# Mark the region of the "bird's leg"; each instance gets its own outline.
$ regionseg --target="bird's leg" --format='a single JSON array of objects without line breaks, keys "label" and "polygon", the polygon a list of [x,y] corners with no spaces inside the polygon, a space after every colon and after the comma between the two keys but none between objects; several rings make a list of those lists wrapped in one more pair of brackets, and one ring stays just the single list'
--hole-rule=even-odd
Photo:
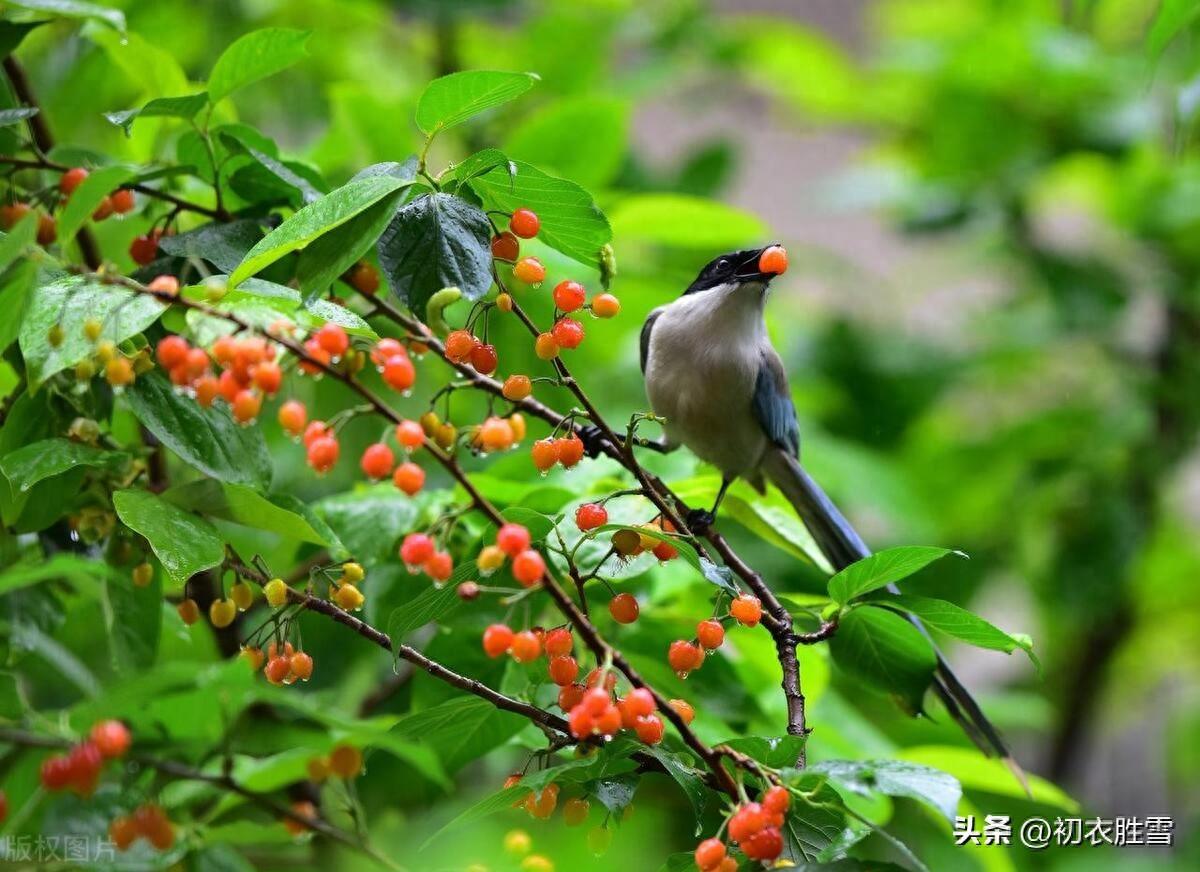
[{"label": "bird's leg", "polygon": [[729,477],[723,477],[721,486],[711,510],[693,509],[688,512],[685,520],[690,530],[697,535],[703,535],[712,525],[715,521],[718,509],[733,479]]}]

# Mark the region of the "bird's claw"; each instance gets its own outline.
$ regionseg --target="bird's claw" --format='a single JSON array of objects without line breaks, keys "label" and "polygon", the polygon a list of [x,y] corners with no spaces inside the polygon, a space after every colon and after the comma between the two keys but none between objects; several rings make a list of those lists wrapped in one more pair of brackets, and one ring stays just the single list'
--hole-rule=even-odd
[{"label": "bird's claw", "polygon": [[688,527],[695,535],[704,535],[708,530],[714,524],[716,519],[713,513],[704,509],[691,509],[686,513],[685,520]]},{"label": "bird's claw", "polygon": [[603,451],[602,444],[606,441],[602,431],[597,425],[590,424],[581,428],[577,432],[579,437],[583,443],[587,456],[594,459]]}]

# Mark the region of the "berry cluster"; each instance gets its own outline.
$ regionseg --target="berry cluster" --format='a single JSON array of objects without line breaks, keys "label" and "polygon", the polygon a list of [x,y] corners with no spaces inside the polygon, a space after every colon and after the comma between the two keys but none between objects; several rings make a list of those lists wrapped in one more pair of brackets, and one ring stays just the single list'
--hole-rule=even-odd
[{"label": "berry cluster", "polygon": [[572,432],[564,437],[554,437],[538,440],[532,444],[531,454],[534,464],[541,474],[545,475],[550,469],[559,464],[568,469],[578,464],[585,454],[585,445],[576,433]]},{"label": "berry cluster", "polygon": [[[782,853],[783,843],[781,831],[786,813],[790,805],[790,796],[786,788],[776,785],[765,791],[760,802],[746,802],[735,810],[728,820],[728,832],[730,839],[749,860],[772,862]],[[735,859],[729,855],[725,844],[719,838],[710,838],[701,842],[695,850],[694,859],[701,872],[732,872],[738,865]]]},{"label": "berry cluster", "polygon": [[134,810],[132,814],[115,818],[109,825],[109,837],[119,851],[126,851],[139,837],[146,839],[156,850],[165,851],[173,846],[175,838],[174,829],[162,808],[155,803],[144,803]]},{"label": "berry cluster", "polygon": [[294,684],[298,680],[307,681],[311,678],[314,666],[313,658],[305,652],[296,650],[291,642],[284,642],[282,646],[272,640],[265,651],[255,646],[246,646],[242,648],[240,656],[248,663],[253,671],[263,670],[264,675],[271,684],[285,686]]},{"label": "berry cluster", "polygon": [[[672,669],[683,679],[703,664],[707,652],[717,649],[723,644],[725,636],[724,624],[717,618],[711,618],[700,621],[697,625],[694,640],[674,640],[668,648],[668,661]],[[731,601],[729,616],[743,626],[752,627],[758,624],[762,614],[761,602],[751,594],[742,593]]]},{"label": "berry cluster", "polygon": [[[136,198],[133,190],[122,188],[104,197],[93,212],[92,217],[94,221],[102,221],[115,214],[124,215],[136,209]],[[88,169],[76,167],[64,171],[59,179],[57,203],[50,203],[48,208],[65,204],[73,193],[89,175]],[[33,207],[30,203],[19,201],[0,207],[0,228],[7,231],[32,211]],[[53,215],[39,210],[36,236],[38,244],[46,246],[57,240],[57,222]]]},{"label": "berry cluster", "polygon": [[40,781],[44,789],[51,792],[70,789],[84,797],[90,796],[96,789],[104,761],[123,757],[131,745],[131,735],[125,724],[115,720],[105,720],[94,724],[87,739],[73,746],[67,753],[54,755],[43,760],[40,771]]},{"label": "berry cluster", "polygon": [[424,533],[411,533],[405,537],[399,550],[399,556],[410,573],[424,572],[430,579],[439,584],[447,581],[453,572],[453,559],[449,553],[438,549],[434,538]]}]

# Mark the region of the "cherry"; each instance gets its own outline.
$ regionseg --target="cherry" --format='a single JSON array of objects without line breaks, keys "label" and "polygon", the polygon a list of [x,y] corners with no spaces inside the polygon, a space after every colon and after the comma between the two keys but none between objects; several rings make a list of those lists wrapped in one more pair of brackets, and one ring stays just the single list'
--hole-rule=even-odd
[{"label": "cherry", "polygon": [[615,673],[611,671],[607,671],[597,667],[590,671],[585,680],[586,687],[589,689],[602,686],[607,692],[612,693],[616,685],[617,678]]},{"label": "cherry", "polygon": [[591,310],[593,315],[600,318],[612,318],[619,314],[621,306],[617,297],[608,293],[603,293],[593,298],[591,305]]},{"label": "cherry", "polygon": [[651,551],[657,559],[662,562],[668,562],[678,556],[678,549],[670,543],[666,541],[661,540],[656,542]]},{"label": "cherry", "polygon": [[341,326],[331,322],[326,322],[317,332],[314,337],[321,348],[334,357],[340,357],[348,350],[350,343],[349,337]]},{"label": "cherry", "polygon": [[53,216],[45,214],[39,214],[36,235],[36,240],[39,245],[46,246],[52,244],[57,239],[57,225],[56,220]]},{"label": "cherry", "polygon": [[510,231],[518,237],[528,239],[536,236],[540,227],[540,220],[536,213],[526,208],[518,208],[512,214],[509,225]]},{"label": "cherry", "polygon": [[415,366],[407,355],[394,355],[385,362],[381,374],[385,383],[394,390],[403,392],[408,390],[415,384],[416,376]]},{"label": "cherry", "polygon": [[305,427],[302,438],[302,442],[306,448],[318,439],[325,436],[333,436],[332,431],[324,421],[318,420],[313,420]]},{"label": "cherry", "polygon": [[505,261],[512,262],[516,261],[519,256],[520,244],[515,234],[505,231],[491,239],[491,251],[494,258]]},{"label": "cherry", "polygon": [[73,772],[71,764],[67,756],[63,755],[55,755],[43,760],[40,769],[40,780],[43,787],[48,791],[55,791],[64,789],[72,780]]},{"label": "cherry", "polygon": [[474,347],[470,355],[470,361],[473,368],[482,375],[490,375],[496,370],[498,363],[498,358],[495,346],[490,344],[479,344]]},{"label": "cherry", "polygon": [[197,622],[200,616],[199,607],[195,600],[190,598],[186,598],[177,605],[177,612],[182,621],[189,626]]},{"label": "cherry", "polygon": [[424,445],[425,433],[418,422],[410,420],[404,420],[396,425],[395,436],[398,443],[406,450],[412,451]]},{"label": "cherry", "polygon": [[136,825],[131,817],[125,816],[119,816],[110,823],[108,831],[110,838],[118,850],[123,851],[127,850],[137,838],[139,834]]},{"label": "cherry", "polygon": [[172,275],[164,274],[156,276],[147,286],[147,290],[171,297],[175,297],[179,294],[180,284],[178,278]]},{"label": "cherry", "polygon": [[768,789],[764,794],[761,803],[763,808],[771,815],[783,814],[787,811],[790,805],[790,795],[787,789],[781,786],[777,785]]},{"label": "cherry", "polygon": [[776,859],[782,851],[783,845],[781,831],[776,827],[765,827],[744,840],[739,840],[739,845],[748,858],[754,860],[771,861]]},{"label": "cherry", "polygon": [[289,664],[291,672],[295,677],[303,681],[308,681],[311,677],[314,665],[312,657],[308,654],[304,652],[296,652],[289,659]]},{"label": "cherry", "polygon": [[541,643],[533,632],[527,630],[516,633],[513,637],[510,647],[510,652],[513,658],[519,662],[526,663],[533,661],[541,655],[542,649]]},{"label": "cherry", "polygon": [[515,374],[509,376],[505,381],[502,388],[502,393],[505,398],[514,402],[518,402],[530,396],[532,392],[532,381],[528,376],[524,375]]},{"label": "cherry", "polygon": [[365,600],[364,596],[354,585],[348,584],[342,584],[335,592],[333,598],[335,603],[343,610],[349,612],[357,611],[361,609]]},{"label": "cherry", "polygon": [[159,363],[165,368],[170,369],[182,363],[186,357],[190,348],[186,339],[177,335],[168,335],[159,341],[156,347],[156,357]]},{"label": "cherry", "polygon": [[636,599],[631,593],[620,593],[613,597],[609,604],[609,611],[614,620],[621,624],[629,624],[634,622],[638,619],[640,608]]},{"label": "cherry", "polygon": [[445,342],[445,354],[448,359],[456,363],[464,363],[468,361],[479,341],[467,330],[455,330],[448,335]]},{"label": "cherry", "polygon": [[493,624],[485,629],[482,639],[483,648],[489,657],[496,658],[509,651],[515,636],[514,632],[505,624]]},{"label": "cherry", "polygon": [[571,435],[558,440],[558,460],[566,468],[571,468],[581,461],[585,452],[584,444],[577,434],[573,433]]},{"label": "cherry", "polygon": [[117,720],[105,720],[94,724],[88,736],[93,744],[99,749],[101,756],[108,759],[121,757],[125,754],[131,743],[131,735],[129,729],[121,722]]},{"label": "cherry", "polygon": [[365,571],[361,564],[351,561],[342,564],[342,581],[352,584],[357,584],[365,578]]},{"label": "cherry", "polygon": [[513,269],[513,274],[519,281],[532,286],[537,286],[545,279],[546,271],[544,266],[537,257],[525,257],[516,262]]},{"label": "cherry", "polygon": [[105,220],[114,213],[114,208],[112,202],[111,197],[105,196],[94,211],[92,215],[92,219],[97,222]]},{"label": "cherry", "polygon": [[370,479],[377,480],[385,478],[391,474],[395,463],[394,452],[385,444],[380,442],[368,445],[361,456],[360,465],[363,471]]},{"label": "cherry", "polygon": [[62,174],[59,181],[59,190],[65,195],[70,195],[88,177],[89,173],[87,169],[79,167],[69,169]]},{"label": "cherry", "polygon": [[685,725],[689,725],[694,719],[695,715],[695,711],[691,704],[684,700],[680,699],[672,699],[667,703],[676,713]]},{"label": "cherry", "polygon": [[511,424],[505,419],[493,416],[486,419],[479,429],[476,437],[477,447],[486,452],[507,450],[512,447],[514,440],[514,432]]},{"label": "cherry", "polygon": [[557,308],[566,313],[574,312],[584,305],[586,298],[585,288],[580,283],[570,280],[565,280],[556,285],[552,294],[553,300]]},{"label": "cherry", "polygon": [[543,332],[538,335],[535,340],[535,354],[539,359],[549,361],[557,357],[559,353],[559,344],[551,332]]},{"label": "cherry", "polygon": [[464,601],[472,601],[478,598],[482,592],[480,585],[477,582],[468,580],[461,583],[457,586],[456,592],[460,599]]},{"label": "cherry", "polygon": [[564,823],[569,826],[576,826],[586,822],[590,809],[590,805],[586,799],[580,798],[572,798],[565,803],[563,809],[563,815]]},{"label": "cherry", "polygon": [[695,850],[694,855],[695,862],[700,872],[715,872],[727,856],[726,846],[718,838],[710,838],[701,842]]},{"label": "cherry", "polygon": [[578,684],[571,684],[561,688],[558,699],[558,705],[564,712],[568,712],[577,707],[582,700],[586,688]]},{"label": "cherry", "polygon": [[335,747],[331,752],[329,758],[329,767],[331,772],[339,777],[347,779],[357,776],[362,771],[363,759],[362,752],[356,747],[346,744],[342,744]]},{"label": "cherry", "polygon": [[713,650],[720,647],[724,640],[725,633],[723,625],[718,620],[710,619],[697,623],[696,636],[701,645],[708,650]]},{"label": "cherry", "polygon": [[530,548],[521,552],[514,557],[512,565],[512,573],[515,579],[526,588],[532,587],[541,581],[546,569],[544,560],[539,553]]},{"label": "cherry", "polygon": [[489,575],[503,565],[505,558],[504,552],[498,547],[494,545],[488,545],[481,549],[476,561],[477,567],[483,574]]},{"label": "cherry", "polygon": [[402,560],[411,571],[423,564],[435,553],[436,547],[432,538],[423,533],[411,533],[404,538],[399,553]]},{"label": "cherry", "polygon": [[340,446],[336,437],[329,435],[324,435],[315,439],[308,445],[307,454],[307,460],[310,466],[317,472],[322,474],[329,471],[336,464],[340,451]]},{"label": "cherry", "polygon": [[788,263],[786,251],[782,246],[770,246],[763,251],[760,256],[758,266],[760,272],[780,275],[787,271]]},{"label": "cherry", "polygon": [[68,764],[71,770],[71,785],[80,795],[88,796],[94,791],[104,759],[98,747],[92,741],[85,741],[73,747],[68,754]]},{"label": "cherry", "polygon": [[256,672],[261,669],[266,658],[264,652],[259,648],[252,646],[241,648],[239,656],[242,660],[248,664],[252,672]]},{"label": "cherry", "polygon": [[125,357],[115,357],[106,363],[105,376],[110,385],[114,387],[121,387],[126,386],[134,381],[135,376],[131,362]]},{"label": "cherry", "polygon": [[370,352],[370,359],[381,372],[386,361],[395,356],[408,357],[408,352],[402,343],[395,339],[386,337],[377,342]]},{"label": "cherry", "polygon": [[738,622],[745,626],[750,627],[757,625],[761,618],[762,612],[761,604],[758,598],[748,593],[742,593],[730,604],[730,613]]},{"label": "cherry", "polygon": [[665,729],[662,719],[655,714],[637,719],[634,730],[641,742],[650,745],[655,745],[662,741]]},{"label": "cherry", "polygon": [[567,655],[553,657],[548,663],[548,672],[553,682],[561,687],[573,684],[579,673],[579,665],[574,657]]},{"label": "cherry", "polygon": [[[536,798],[532,792],[524,803],[526,810],[535,817],[545,820],[551,816],[556,807],[559,788],[557,784],[548,784]],[[541,872],[541,870],[534,868],[529,872]]]},{"label": "cherry", "polygon": [[235,396],[232,406],[232,416],[237,423],[248,424],[253,422],[261,409],[262,399],[261,395],[249,390],[242,390]]},{"label": "cherry", "polygon": [[436,582],[443,582],[449,579],[453,571],[453,560],[447,552],[437,551],[422,564],[423,572]]},{"label": "cherry", "polygon": [[11,230],[19,221],[32,211],[32,207],[28,203],[22,202],[18,202],[8,205],[0,206],[0,229],[7,231]]},{"label": "cherry", "polygon": [[267,602],[271,607],[279,607],[285,604],[288,599],[288,585],[280,578],[274,578],[267,582],[263,589],[264,595]]},{"label": "cherry", "polygon": [[393,481],[394,485],[408,495],[413,496],[421,490],[425,481],[425,472],[421,467],[409,460],[397,466],[393,474]]},{"label": "cherry", "polygon": [[580,322],[572,318],[565,317],[558,320],[552,328],[552,335],[559,347],[570,350],[578,347],[584,339],[584,328]]},{"label": "cherry", "polygon": [[291,673],[290,656],[272,656],[268,658],[264,671],[264,676],[273,684],[282,684]]},{"label": "cherry", "polygon": [[269,395],[273,395],[278,392],[282,384],[283,375],[281,367],[273,362],[267,361],[259,364],[253,370],[253,381],[256,387]]},{"label": "cherry", "polygon": [[588,690],[585,694],[581,704],[586,711],[595,717],[598,717],[606,712],[612,704],[612,700],[608,691],[601,688],[595,687]]},{"label": "cherry", "polygon": [[549,631],[545,636],[544,645],[546,652],[549,657],[565,656],[571,653],[573,646],[573,638],[570,630],[565,627],[559,627]]},{"label": "cherry", "polygon": [[111,194],[110,199],[113,211],[119,214],[126,214],[134,209],[136,205],[136,199],[134,193],[131,189],[121,188]]},{"label": "cherry", "polygon": [[557,439],[542,439],[535,442],[531,449],[531,453],[533,461],[538,470],[544,473],[558,463],[560,446]]},{"label": "cherry", "polygon": [[514,557],[529,548],[532,540],[529,531],[523,525],[512,523],[506,523],[498,529],[496,537],[496,545],[510,557]]},{"label": "cherry", "polygon": [[624,699],[625,706],[633,718],[650,716],[658,708],[653,694],[647,689],[643,687],[631,689]]},{"label": "cherry", "polygon": [[524,417],[519,413],[514,413],[507,418],[513,433],[514,445],[523,441],[527,433],[526,423]]},{"label": "cherry", "polygon": [[682,680],[688,673],[700,667],[704,659],[704,648],[684,640],[676,640],[669,645],[668,660],[671,667]]},{"label": "cherry", "polygon": [[374,295],[379,288],[380,280],[377,270],[371,264],[360,261],[351,268],[348,274],[348,283],[356,290],[365,295]]},{"label": "cherry", "polygon": [[296,400],[288,400],[281,405],[277,414],[277,419],[281,428],[295,439],[303,433],[308,415],[304,404]]},{"label": "cherry", "polygon": [[132,817],[135,829],[153,845],[158,851],[165,851],[173,845],[175,836],[172,826],[164,811],[159,806],[152,804],[144,804],[136,809]]},{"label": "cherry", "polygon": [[[315,807],[311,801],[303,800],[292,801],[291,808],[294,813],[302,817],[310,819],[316,819],[317,815]],[[290,818],[285,818],[283,824],[289,833],[294,836],[299,836],[309,829],[309,825]]]},{"label": "cherry", "polygon": [[131,242],[129,252],[131,259],[136,263],[143,266],[148,265],[156,259],[158,254],[158,236],[148,234],[135,237]]},{"label": "cherry", "polygon": [[767,824],[767,816],[759,803],[751,802],[742,805],[730,818],[728,824],[729,837],[740,844],[763,829]]},{"label": "cherry", "polygon": [[214,599],[210,605],[209,612],[210,622],[218,629],[224,628],[232,624],[237,614],[237,605],[230,599]]},{"label": "cherry", "polygon": [[[187,353],[185,357],[184,362],[188,375],[194,378],[202,374],[208,369],[209,363],[209,358],[202,348],[191,348]],[[244,386],[240,381],[238,384],[239,389]]]},{"label": "cherry", "polygon": [[608,513],[604,506],[596,503],[585,503],[577,508],[575,515],[575,521],[578,529],[585,532],[604,525],[608,520]]}]

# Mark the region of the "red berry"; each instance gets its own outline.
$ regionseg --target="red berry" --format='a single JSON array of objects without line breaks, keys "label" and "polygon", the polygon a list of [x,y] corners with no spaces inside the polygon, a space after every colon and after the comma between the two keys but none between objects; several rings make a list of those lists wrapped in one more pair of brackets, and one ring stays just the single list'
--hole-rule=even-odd
[{"label": "red berry", "polygon": [[637,719],[634,729],[640,741],[649,745],[655,745],[662,741],[664,733],[664,723],[656,714]]},{"label": "red berry", "polygon": [[588,531],[604,525],[608,520],[608,513],[604,506],[594,503],[586,503],[577,508],[575,516],[576,525],[582,531]]},{"label": "red berry", "polygon": [[424,444],[425,434],[419,423],[411,420],[403,420],[395,427],[395,435],[398,443],[404,448],[410,451],[417,449]]},{"label": "red berry", "polygon": [[631,715],[635,718],[648,716],[654,713],[657,707],[653,694],[647,689],[643,687],[631,689],[624,699],[625,705]]},{"label": "red berry", "polygon": [[532,587],[540,581],[545,573],[545,562],[539,553],[531,549],[527,549],[517,554],[512,563],[512,573],[515,579],[525,587]]},{"label": "red berry", "polygon": [[544,645],[548,657],[555,657],[568,655],[573,649],[573,639],[570,630],[565,627],[559,627],[549,631],[545,636]]},{"label": "red berry", "polygon": [[131,735],[129,730],[122,722],[115,720],[106,720],[97,723],[92,727],[89,736],[104,758],[115,758],[123,756],[131,745]]},{"label": "red berry", "polygon": [[158,252],[158,240],[156,236],[150,235],[141,235],[134,238],[130,245],[129,253],[132,260],[139,265],[148,265],[156,259]]},{"label": "red berry", "polygon": [[380,282],[378,271],[370,264],[360,261],[349,271],[348,280],[350,285],[362,294],[373,295],[378,289]]},{"label": "red berry", "polygon": [[68,761],[71,771],[71,784],[79,794],[87,796],[93,792],[103,763],[103,757],[98,747],[92,741],[85,741],[72,748],[68,755]]},{"label": "red berry", "polygon": [[421,490],[425,481],[425,471],[415,463],[408,461],[397,466],[393,474],[393,482],[395,486],[410,496],[413,496]]},{"label": "red berry", "polygon": [[787,270],[788,262],[786,251],[782,246],[770,246],[761,253],[758,266],[760,272],[781,275]]},{"label": "red berry", "polygon": [[750,627],[757,625],[761,618],[762,612],[761,604],[757,597],[743,592],[730,604],[730,613],[742,625]]},{"label": "red berry", "polygon": [[335,436],[321,436],[308,445],[307,455],[308,463],[318,474],[327,472],[336,464],[340,451],[340,446]]},{"label": "red berry", "polygon": [[379,340],[371,350],[370,355],[371,360],[376,366],[381,368],[388,359],[393,356],[407,356],[407,351],[403,344],[397,340],[389,337],[386,337]]},{"label": "red berry", "polygon": [[527,630],[516,633],[513,637],[510,647],[510,652],[513,658],[519,662],[527,663],[536,659],[541,655],[542,647],[538,638],[532,631]]},{"label": "red berry", "polygon": [[17,202],[9,205],[0,206],[0,228],[7,232],[11,229],[32,210],[31,206],[27,203],[23,202]]},{"label": "red berry", "polygon": [[579,673],[579,665],[574,657],[567,655],[553,657],[548,663],[548,672],[554,683],[560,686],[572,685]]},{"label": "red berry", "polygon": [[114,210],[111,197],[105,196],[100,202],[92,214],[92,219],[97,222],[105,220],[113,214]]},{"label": "red berry", "polygon": [[569,280],[565,280],[556,285],[553,291],[553,300],[558,309],[566,313],[574,312],[584,305],[586,298],[586,293],[584,288],[580,283]]},{"label": "red berry", "polygon": [[383,379],[392,389],[403,392],[408,390],[415,384],[416,376],[415,367],[408,355],[395,355],[387,360],[383,367],[381,375]]},{"label": "red berry", "polygon": [[443,582],[449,579],[453,571],[453,560],[447,552],[436,552],[422,564],[423,571],[435,582]]},{"label": "red berry", "polygon": [[400,556],[403,561],[410,569],[420,566],[433,555],[436,549],[433,539],[424,533],[412,533],[405,536],[400,549]]},{"label": "red berry", "polygon": [[453,362],[466,363],[479,341],[468,330],[455,330],[448,335],[445,342],[445,353],[447,358]]},{"label": "red berry", "polygon": [[49,791],[55,791],[63,789],[72,781],[72,768],[67,756],[59,754],[49,757],[42,762],[40,770],[40,778],[42,786]]},{"label": "red berry", "polygon": [[381,442],[368,445],[361,456],[360,465],[363,471],[369,478],[377,480],[384,478],[391,474],[395,460],[393,451],[385,444]]},{"label": "red berry", "polygon": [[[585,707],[582,702],[569,709],[568,720],[568,726],[573,736],[578,739],[584,739],[592,735],[595,729],[595,718]],[[564,692],[568,689],[564,688]]]},{"label": "red berry", "polygon": [[281,405],[277,414],[278,421],[282,429],[294,437],[299,437],[304,430],[307,417],[306,407],[301,402],[294,400],[288,400]]},{"label": "red berry", "polygon": [[781,814],[787,811],[790,805],[790,795],[786,788],[777,785],[768,789],[764,794],[761,803],[765,811],[772,815]]},{"label": "red berry", "polygon": [[665,563],[673,559],[678,556],[678,549],[670,543],[664,540],[659,540],[651,551],[658,560]]},{"label": "red berry", "polygon": [[306,448],[319,438],[326,435],[332,435],[327,424],[323,421],[319,420],[312,420],[305,428],[303,432],[302,441]]},{"label": "red berry", "polygon": [[751,802],[743,805],[729,818],[728,831],[731,839],[740,844],[763,829],[767,824],[767,816],[759,803]]},{"label": "red berry", "polygon": [[498,363],[498,358],[495,346],[490,344],[478,344],[472,351],[470,355],[470,361],[473,368],[478,372],[485,375],[489,375],[496,371]]},{"label": "red berry", "polygon": [[738,844],[749,859],[764,861],[773,861],[779,856],[783,848],[782,836],[778,827],[765,827]]},{"label": "red berry", "polygon": [[56,220],[53,216],[45,214],[39,214],[38,221],[36,239],[39,245],[47,246],[53,243],[57,237],[57,227]]},{"label": "red berry", "polygon": [[701,842],[695,850],[694,855],[695,863],[701,872],[715,872],[727,855],[726,847],[720,839],[710,838]]},{"label": "red berry", "polygon": [[621,593],[613,597],[609,604],[609,611],[614,620],[622,624],[629,624],[634,622],[638,619],[640,608],[636,599],[631,593]]},{"label": "red berry", "polygon": [[581,705],[591,714],[595,717],[603,715],[612,704],[612,700],[608,691],[602,688],[594,687],[586,692]]},{"label": "red berry", "polygon": [[615,688],[617,679],[616,674],[612,671],[605,671],[598,667],[590,671],[586,678],[585,683],[589,689],[603,686],[604,690],[611,694]]},{"label": "red berry", "polygon": [[519,237],[527,239],[536,236],[540,227],[540,221],[536,213],[526,208],[519,208],[513,212],[509,226],[512,233]]},{"label": "red berry", "polygon": [[350,342],[345,330],[338,324],[327,322],[315,333],[315,338],[320,347],[334,357],[340,357],[348,350]]},{"label": "red berry", "polygon": [[114,211],[119,214],[125,214],[131,211],[135,208],[136,202],[134,193],[131,189],[121,188],[110,195],[110,200]]},{"label": "red berry", "polygon": [[513,233],[506,231],[492,238],[491,243],[491,251],[494,258],[501,260],[512,262],[516,261],[519,255],[520,244],[518,239]]},{"label": "red berry", "polygon": [[186,339],[177,335],[169,335],[161,339],[156,347],[156,357],[161,366],[167,369],[171,369],[183,363],[188,354],[190,347]]},{"label": "red berry", "polygon": [[503,624],[491,624],[484,632],[482,639],[483,648],[489,657],[496,658],[507,652],[510,648],[514,638],[514,634],[510,627]]},{"label": "red berry", "polygon": [[586,688],[578,684],[571,684],[561,688],[559,693],[558,704],[563,711],[568,712],[577,707],[582,700]]},{"label": "red berry", "polygon": [[60,178],[59,184],[59,188],[62,193],[69,196],[88,177],[89,173],[87,169],[81,167],[77,167],[66,170]]},{"label": "red berry", "polygon": [[725,632],[722,624],[718,620],[708,619],[698,623],[696,634],[697,639],[705,649],[712,650],[720,647],[724,640]]},{"label": "red berry", "polygon": [[572,318],[565,317],[558,320],[551,331],[554,339],[561,348],[570,349],[575,349],[581,344],[584,338],[584,329],[582,323]]},{"label": "red berry", "polygon": [[584,444],[577,434],[573,433],[569,436],[558,440],[558,461],[566,468],[571,468],[581,461],[585,452]]},{"label": "red berry", "polygon": [[682,679],[690,672],[700,667],[704,658],[704,649],[685,640],[677,640],[671,643],[668,653],[668,660],[671,667]]},{"label": "red berry", "polygon": [[531,544],[531,537],[529,531],[523,525],[512,523],[506,523],[499,528],[496,537],[496,545],[510,557],[515,557],[523,551],[529,548]]}]

